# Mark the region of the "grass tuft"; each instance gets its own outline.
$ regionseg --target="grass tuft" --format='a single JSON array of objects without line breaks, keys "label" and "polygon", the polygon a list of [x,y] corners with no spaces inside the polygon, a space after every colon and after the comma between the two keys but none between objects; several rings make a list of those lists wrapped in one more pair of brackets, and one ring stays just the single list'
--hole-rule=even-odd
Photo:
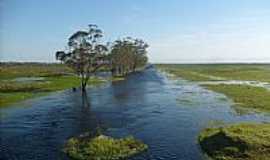
[{"label": "grass tuft", "polygon": [[200,145],[203,151],[210,157],[215,160],[265,160],[269,159],[270,155],[270,124],[268,123],[263,124],[251,123],[239,123],[241,124],[236,124],[228,126],[216,128],[207,128],[201,132],[198,138]]},{"label": "grass tuft", "polygon": [[94,138],[73,138],[69,139],[64,150],[67,154],[67,155],[73,159],[80,160],[114,160],[127,158],[134,155],[146,150],[148,148],[146,144],[144,144],[140,141],[135,139],[131,136],[125,138],[115,139],[107,136],[101,135]]}]

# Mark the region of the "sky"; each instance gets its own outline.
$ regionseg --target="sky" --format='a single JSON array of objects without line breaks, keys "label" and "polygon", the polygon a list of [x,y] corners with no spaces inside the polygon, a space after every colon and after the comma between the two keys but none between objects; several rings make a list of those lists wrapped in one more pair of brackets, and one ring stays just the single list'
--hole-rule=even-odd
[{"label": "sky", "polygon": [[66,47],[68,38],[73,33],[82,29],[87,29],[88,24],[97,24],[104,32],[103,42],[110,42],[123,37],[129,36],[145,40],[150,46],[148,49],[149,61],[153,63],[209,63],[232,62],[270,62],[270,0],[154,0],[45,0],[0,0],[0,61],[15,61],[56,62],[54,54],[58,50],[62,50]]}]

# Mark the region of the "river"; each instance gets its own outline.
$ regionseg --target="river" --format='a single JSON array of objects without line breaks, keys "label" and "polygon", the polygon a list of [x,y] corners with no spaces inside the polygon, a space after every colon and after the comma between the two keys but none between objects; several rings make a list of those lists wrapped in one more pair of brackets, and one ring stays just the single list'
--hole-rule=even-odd
[{"label": "river", "polygon": [[143,160],[149,159],[162,160],[196,160],[205,159],[197,142],[197,137],[200,131],[212,122],[213,124],[238,122],[243,121],[270,121],[270,116],[261,114],[249,113],[251,114],[240,114],[232,108],[232,102],[223,95],[205,89],[194,83],[179,79],[170,79],[162,73],[157,72],[155,68],[149,68],[147,70],[129,75],[126,80],[88,89],[88,104],[82,101],[80,92],[73,92],[69,90],[55,93],[45,97],[37,98],[13,105],[13,106],[1,109],[1,118],[0,129],[1,141],[0,160],[51,160],[68,159],[62,150],[65,141],[70,137],[78,135],[87,132],[94,132],[97,128],[102,130],[105,135],[116,137],[120,137],[131,135],[141,140],[149,146],[149,150],[130,159]]}]

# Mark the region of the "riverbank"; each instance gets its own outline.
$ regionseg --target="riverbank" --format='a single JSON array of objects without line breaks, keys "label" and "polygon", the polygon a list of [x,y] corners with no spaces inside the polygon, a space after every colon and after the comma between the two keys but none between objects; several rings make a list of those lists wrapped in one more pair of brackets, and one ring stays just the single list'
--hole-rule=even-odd
[{"label": "riverbank", "polygon": [[[80,81],[79,77],[74,76],[71,70],[65,66],[61,64],[54,64],[32,63],[17,63],[15,64],[1,64],[0,67],[0,107],[6,107],[17,102],[36,97],[47,95],[53,92],[71,88],[80,86]],[[107,81],[114,81],[114,78],[108,78],[108,79],[96,77],[91,77],[88,83],[89,86],[94,86],[99,85]]]},{"label": "riverbank", "polygon": [[209,156],[213,159],[218,160],[222,159],[231,160],[267,160],[270,156],[270,123],[263,124],[253,123],[241,123],[217,128],[208,128],[202,131],[198,137],[199,143],[203,151]]},{"label": "riverbank", "polygon": [[[221,65],[213,64],[211,65],[155,65],[161,70],[170,73],[178,77],[192,81],[198,82],[202,86],[210,90],[224,94],[233,100],[236,106],[254,110],[257,111],[270,112],[270,99],[267,97],[270,97],[270,92],[268,87],[270,79],[270,64],[259,65],[252,64],[250,65],[238,64],[230,65]],[[250,81],[254,83],[246,83]],[[235,83],[232,82],[236,79]],[[239,83],[242,81],[244,83]]]}]

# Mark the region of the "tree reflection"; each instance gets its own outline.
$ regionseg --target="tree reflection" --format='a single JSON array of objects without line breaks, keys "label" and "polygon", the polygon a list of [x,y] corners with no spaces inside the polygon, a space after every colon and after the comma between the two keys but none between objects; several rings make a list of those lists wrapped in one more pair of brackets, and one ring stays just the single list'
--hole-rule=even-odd
[{"label": "tree reflection", "polygon": [[88,97],[87,91],[83,92],[81,92],[82,94],[82,106],[84,107],[88,107],[89,108],[90,107],[90,103]]}]

